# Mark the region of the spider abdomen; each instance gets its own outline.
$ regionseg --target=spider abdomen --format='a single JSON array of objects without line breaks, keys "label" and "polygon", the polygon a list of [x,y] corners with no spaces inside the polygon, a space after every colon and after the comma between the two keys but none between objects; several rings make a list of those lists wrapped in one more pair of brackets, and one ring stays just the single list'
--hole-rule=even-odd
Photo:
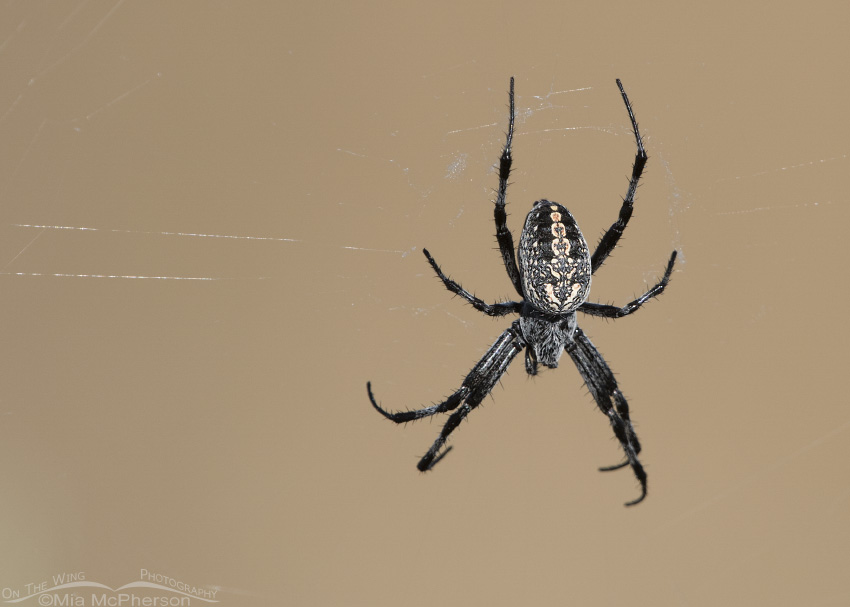
[{"label": "spider abdomen", "polygon": [[587,244],[575,220],[568,210],[560,204],[545,200],[538,200],[527,217],[521,234],[518,251],[518,262],[522,286],[525,297],[534,307],[545,312],[560,314],[576,310],[588,297],[591,280],[591,262]]}]

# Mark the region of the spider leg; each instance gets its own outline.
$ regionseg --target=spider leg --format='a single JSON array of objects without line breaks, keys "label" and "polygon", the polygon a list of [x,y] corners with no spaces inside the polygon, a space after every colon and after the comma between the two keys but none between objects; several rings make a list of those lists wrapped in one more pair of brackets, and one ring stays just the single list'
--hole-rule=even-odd
[{"label": "spider leg", "polygon": [[568,343],[566,350],[574,362],[601,411],[607,415],[612,426],[615,435],[621,444],[626,456],[626,462],[599,470],[614,470],[630,465],[641,486],[641,495],[636,499],[625,504],[631,506],[641,502],[647,495],[647,476],[638,458],[641,447],[630,420],[628,404],[617,384],[612,372],[596,348],[580,328],[576,328],[572,342]]},{"label": "spider leg", "polygon": [[450,434],[458,427],[465,417],[483,401],[503,375],[514,358],[526,345],[519,326],[519,321],[515,321],[509,329],[502,334],[484,356],[470,372],[461,385],[469,390],[462,406],[449,417],[435,442],[418,464],[419,471],[429,470],[445,456],[447,450],[441,452]]},{"label": "spider leg", "polygon": [[443,403],[422,409],[413,411],[390,413],[380,407],[373,397],[370,383],[367,383],[367,389],[374,408],[387,418],[397,423],[401,423],[456,409],[446,422],[435,442],[419,462],[417,466],[420,471],[428,471],[447,454],[450,448],[443,449],[449,436],[467,415],[483,401],[503,375],[514,358],[526,345],[519,326],[519,321],[515,321],[510,328],[503,332],[463,381],[461,387]]},{"label": "spider leg", "polygon": [[659,282],[640,297],[622,307],[603,304],[585,302],[579,307],[579,311],[592,316],[599,316],[609,318],[620,318],[628,315],[636,311],[645,303],[650,299],[659,295],[663,292],[669,282],[677,255],[677,251],[674,250],[669,260],[663,277]]},{"label": "spider leg", "polygon": [[468,393],[466,388],[462,387],[447,399],[441,403],[428,407],[422,409],[396,412],[389,412],[378,405],[371,390],[371,382],[367,382],[367,391],[371,402],[374,408],[385,417],[396,423],[405,423],[456,409]]},{"label": "spider leg", "polygon": [[618,218],[604,234],[591,258],[591,265],[594,274],[613,250],[623,233],[632,215],[635,194],[638,183],[648,158],[643,145],[642,140],[634,114],[626,93],[619,78],[616,82],[626,106],[631,122],[637,146],[636,154],[626,196],[621,207]]},{"label": "spider leg", "polygon": [[461,297],[471,304],[474,308],[490,316],[503,316],[512,313],[519,313],[522,308],[522,304],[518,302],[504,302],[493,304],[488,304],[474,295],[464,289],[462,286],[445,275],[428,251],[424,248],[423,252],[437,275],[449,291]]},{"label": "spider leg", "polygon": [[511,149],[514,126],[515,113],[514,90],[514,78],[511,76],[509,94],[510,116],[506,142],[501,155],[499,165],[499,184],[494,209],[494,216],[496,227],[496,236],[507,273],[516,290],[521,296],[523,295],[512,234],[507,226],[507,215],[505,210],[506,202],[506,192],[512,164],[512,153]]}]

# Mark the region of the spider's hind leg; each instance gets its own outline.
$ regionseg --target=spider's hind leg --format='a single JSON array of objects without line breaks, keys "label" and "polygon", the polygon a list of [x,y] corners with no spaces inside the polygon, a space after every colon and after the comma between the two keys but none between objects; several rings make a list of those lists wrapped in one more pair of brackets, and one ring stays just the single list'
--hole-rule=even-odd
[{"label": "spider's hind leg", "polygon": [[514,86],[514,78],[511,76],[510,83],[509,101],[510,111],[509,124],[505,142],[499,162],[499,184],[496,199],[494,203],[494,217],[496,228],[496,236],[505,268],[508,275],[517,292],[522,295],[522,289],[520,275],[517,263],[514,243],[512,233],[507,226],[506,199],[507,187],[512,165],[512,141],[514,129],[515,113]]},{"label": "spider's hind leg", "polygon": [[636,143],[637,149],[626,195],[622,203],[617,219],[603,235],[591,257],[592,274],[596,272],[613,250],[625,230],[632,215],[635,195],[641,175],[648,159],[630,102],[620,80],[617,78],[616,82],[626,107],[631,123]]}]

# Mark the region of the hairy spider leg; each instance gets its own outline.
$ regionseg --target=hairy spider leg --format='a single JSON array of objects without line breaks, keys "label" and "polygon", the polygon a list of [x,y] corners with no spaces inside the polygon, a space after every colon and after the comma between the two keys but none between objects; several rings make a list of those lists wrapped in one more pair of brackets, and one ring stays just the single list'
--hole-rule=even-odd
[{"label": "hairy spider leg", "polygon": [[367,383],[368,394],[374,408],[388,419],[401,424],[458,408],[447,420],[438,437],[426,454],[422,457],[417,466],[420,471],[428,471],[444,457],[450,448],[442,450],[449,436],[470,412],[478,406],[498,382],[516,356],[526,345],[519,326],[519,321],[514,321],[509,329],[503,332],[463,381],[460,389],[442,403],[423,409],[392,413],[385,410],[377,404],[371,390],[371,383]]},{"label": "hairy spider leg", "polygon": [[668,262],[664,275],[660,281],[650,289],[638,298],[621,307],[604,304],[585,302],[577,309],[582,312],[592,316],[611,318],[619,318],[626,316],[635,312],[645,303],[650,299],[656,297],[662,293],[669,282],[677,255],[677,251],[674,250]]},{"label": "hairy spider leg", "polygon": [[618,218],[604,234],[591,257],[592,273],[596,271],[603,263],[613,250],[623,233],[632,215],[635,194],[639,181],[648,158],[644,148],[636,119],[626,93],[619,78],[616,82],[626,106],[632,126],[637,146],[636,154],[626,196],[621,207]]},{"label": "hairy spider leg", "polygon": [[501,302],[493,304],[488,304],[463,288],[460,284],[454,281],[444,274],[427,249],[422,249],[428,261],[437,275],[449,291],[461,297],[469,303],[477,310],[494,317],[503,316],[512,313],[520,313],[524,304],[517,302]]},{"label": "hairy spider leg", "polygon": [[506,200],[506,192],[512,164],[512,154],[511,150],[515,115],[514,88],[514,78],[511,76],[509,94],[510,116],[506,142],[501,155],[499,165],[499,183],[496,200],[494,204],[494,216],[496,227],[496,236],[507,273],[517,292],[523,297],[523,294],[512,233],[507,227]]},{"label": "hairy spider leg", "polygon": [[396,412],[389,412],[380,407],[377,403],[371,389],[371,382],[367,382],[367,391],[373,407],[385,417],[396,423],[405,423],[456,409],[469,393],[468,387],[463,386],[446,400],[438,404],[421,409]]},{"label": "hairy spider leg", "polygon": [[574,362],[599,408],[608,417],[614,432],[624,451],[628,462],[605,468],[599,468],[603,471],[621,469],[626,463],[630,465],[641,486],[641,495],[636,499],[625,504],[627,506],[636,505],[647,496],[647,476],[638,458],[640,445],[630,420],[627,401],[620,391],[613,374],[599,352],[580,328],[576,328],[573,339],[565,348]]}]

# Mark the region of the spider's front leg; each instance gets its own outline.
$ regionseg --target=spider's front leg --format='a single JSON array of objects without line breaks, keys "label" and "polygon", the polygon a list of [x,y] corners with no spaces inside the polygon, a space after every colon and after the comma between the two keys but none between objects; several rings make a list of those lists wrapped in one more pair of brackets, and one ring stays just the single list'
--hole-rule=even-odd
[{"label": "spider's front leg", "polygon": [[602,471],[614,470],[630,465],[641,486],[641,495],[636,499],[625,504],[631,506],[641,502],[647,495],[647,476],[638,458],[641,447],[633,428],[630,418],[628,403],[619,388],[612,372],[603,358],[581,329],[576,327],[572,342],[568,343],[566,350],[574,362],[599,408],[609,419],[613,430],[625,453],[626,462],[617,465],[601,468]]},{"label": "spider's front leg", "polygon": [[439,436],[417,465],[420,472],[429,470],[444,457],[451,448],[443,449],[449,436],[470,412],[479,405],[503,375],[514,358],[526,345],[521,332],[519,321],[515,321],[495,342],[465,378],[460,388],[451,396],[441,403],[423,409],[392,413],[379,406],[374,397],[371,388],[371,383],[367,383],[367,391],[373,407],[385,417],[397,423],[402,423],[457,409],[446,422]]}]

